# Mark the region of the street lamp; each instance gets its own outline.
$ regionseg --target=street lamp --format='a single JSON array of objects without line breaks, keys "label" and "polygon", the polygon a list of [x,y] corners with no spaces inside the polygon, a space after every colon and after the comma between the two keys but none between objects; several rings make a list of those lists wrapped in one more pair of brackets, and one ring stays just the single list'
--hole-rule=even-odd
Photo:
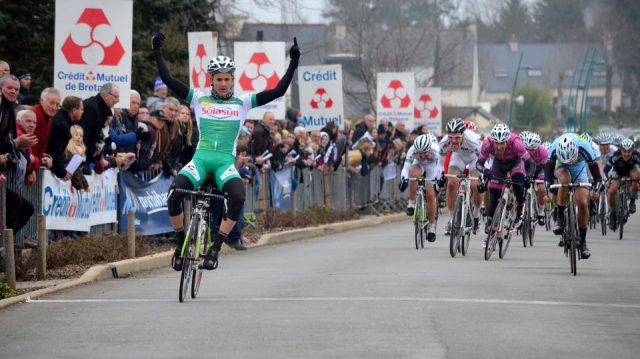
[{"label": "street lamp", "polygon": [[[584,94],[583,94],[581,110],[580,122],[581,132],[585,132],[587,127],[587,122],[586,124],[587,119],[588,103],[588,94],[593,73],[592,66],[605,65],[606,61],[593,59],[589,62],[589,66],[587,70],[587,77],[585,83]],[[594,56],[595,58],[595,51]]]},{"label": "street lamp", "polygon": [[516,67],[515,77],[513,85],[510,99],[509,112],[508,121],[508,125],[511,130],[512,126],[512,122],[513,106],[515,101],[514,97],[520,70],[528,70],[532,68],[530,65],[521,65],[524,52],[522,51],[521,51],[519,59],[517,69]]}]

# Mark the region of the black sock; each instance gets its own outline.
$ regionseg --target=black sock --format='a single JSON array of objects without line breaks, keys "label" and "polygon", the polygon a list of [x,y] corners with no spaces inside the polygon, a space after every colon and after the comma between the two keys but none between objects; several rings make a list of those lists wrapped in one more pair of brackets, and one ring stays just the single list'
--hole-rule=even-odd
[{"label": "black sock", "polygon": [[586,242],[586,238],[587,228],[579,228],[580,240],[580,244],[584,244]]},{"label": "black sock", "polygon": [[228,234],[222,233],[224,232],[219,231],[215,240],[212,247],[215,250],[219,252],[221,249],[221,247],[226,238],[227,238]]},{"label": "black sock", "polygon": [[174,239],[177,246],[181,246],[184,240],[185,235],[184,228],[179,228],[181,229],[174,229]]}]

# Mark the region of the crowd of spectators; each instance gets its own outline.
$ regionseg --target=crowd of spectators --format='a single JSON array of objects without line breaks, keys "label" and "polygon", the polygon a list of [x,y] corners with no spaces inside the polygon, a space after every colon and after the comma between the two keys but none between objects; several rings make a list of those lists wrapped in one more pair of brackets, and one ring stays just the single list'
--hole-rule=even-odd
[{"label": "crowd of spectators", "polygon": [[[130,90],[129,109],[113,108],[121,99],[118,84],[105,83],[96,95],[83,99],[73,96],[61,97],[60,91],[51,87],[45,88],[37,98],[31,92],[31,73],[24,69],[17,69],[12,73],[9,63],[0,61],[0,166],[15,168],[17,183],[28,187],[35,182],[38,167],[44,166],[62,181],[69,181],[73,189],[79,191],[92,191],[82,174],[101,173],[110,167],[125,170],[143,178],[149,173],[163,172],[174,177],[192,158],[200,136],[189,106],[168,95],[167,87],[158,76],[151,95],[144,102],[138,90]],[[332,172],[345,164],[353,173],[368,174],[372,166],[402,162],[404,153],[415,137],[425,131],[421,127],[408,134],[400,121],[394,129],[391,123],[382,120],[376,128],[374,116],[368,114],[352,128],[349,121],[339,124],[329,122],[321,130],[307,130],[303,117],[298,115],[285,120],[276,120],[273,113],[267,112],[260,121],[246,121],[240,133],[237,150],[237,166],[240,171],[260,185],[260,176],[255,176],[269,169],[277,171],[289,166],[296,168],[297,181],[302,181],[301,170],[306,168]],[[17,204],[7,208],[7,227],[18,233],[34,212],[33,206],[16,192],[7,189],[7,200]],[[0,181],[6,181],[5,177],[0,174]]]}]

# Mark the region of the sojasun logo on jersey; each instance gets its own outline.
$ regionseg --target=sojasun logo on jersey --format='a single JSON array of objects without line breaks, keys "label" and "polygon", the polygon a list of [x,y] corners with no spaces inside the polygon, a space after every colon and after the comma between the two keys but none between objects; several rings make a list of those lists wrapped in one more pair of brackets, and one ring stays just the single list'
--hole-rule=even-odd
[{"label": "sojasun logo on jersey", "polygon": [[203,103],[199,114],[202,116],[212,117],[218,119],[223,119],[231,117],[239,118],[239,111],[233,109],[216,107],[208,103]]}]

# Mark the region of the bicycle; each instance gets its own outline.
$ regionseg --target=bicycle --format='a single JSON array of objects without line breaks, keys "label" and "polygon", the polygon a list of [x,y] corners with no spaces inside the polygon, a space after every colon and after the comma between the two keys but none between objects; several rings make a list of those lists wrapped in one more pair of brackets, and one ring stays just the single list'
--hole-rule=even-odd
[{"label": "bicycle", "polygon": [[418,185],[416,192],[416,197],[413,218],[415,234],[415,246],[416,250],[424,247],[424,242],[427,235],[427,227],[429,223],[427,215],[425,196],[425,185],[434,185],[435,181],[427,181],[423,176],[416,178],[409,178],[408,181],[417,181]]},{"label": "bicycle", "polygon": [[608,215],[608,199],[605,191],[601,195],[598,202],[597,216],[597,220],[599,221],[601,227],[602,235],[605,236],[607,232],[608,222],[607,213]]},{"label": "bicycle", "polygon": [[471,204],[471,181],[477,181],[479,177],[470,177],[464,174],[458,175],[454,175],[446,174],[445,177],[458,179],[458,193],[451,227],[450,242],[450,256],[455,257],[458,251],[465,257],[467,253],[471,234],[474,228]]},{"label": "bicycle", "polygon": [[630,215],[628,206],[629,198],[629,187],[631,182],[638,181],[633,179],[624,177],[620,179],[621,184],[618,189],[616,197],[616,222],[613,227],[619,229],[619,240],[622,240],[623,237],[624,227]]},{"label": "bicycle", "polygon": [[189,288],[189,284],[191,284],[191,298],[196,298],[201,283],[203,272],[203,262],[208,248],[212,245],[210,224],[211,214],[211,200],[218,200],[223,201],[224,205],[223,210],[223,216],[226,216],[227,208],[227,197],[223,195],[210,193],[202,191],[192,191],[184,189],[176,189],[175,192],[186,194],[191,196],[192,204],[195,199],[195,205],[191,204],[192,212],[190,217],[188,229],[185,235],[181,251],[181,255],[184,259],[180,280],[179,295],[179,301],[183,302],[187,295]]},{"label": "bicycle", "polygon": [[573,194],[575,189],[580,188],[591,189],[591,183],[579,183],[571,184],[555,184],[550,186],[550,188],[559,188],[564,187],[568,188],[569,193],[568,194],[569,199],[567,207],[567,220],[563,229],[562,237],[563,239],[565,256],[569,257],[570,263],[571,273],[577,276],[577,261],[580,257],[580,250],[578,245],[579,237],[576,210],[573,200]]},{"label": "bicycle", "polygon": [[504,258],[512,236],[516,229],[511,227],[515,219],[515,205],[516,201],[515,196],[511,188],[514,185],[522,185],[507,179],[500,179],[496,178],[496,180],[504,185],[501,196],[493,216],[488,236],[485,245],[485,252],[484,254],[485,260],[489,260],[492,254],[495,250],[497,243],[499,248],[499,258]]},{"label": "bicycle", "polygon": [[529,246],[533,246],[533,239],[538,221],[538,202],[535,185],[544,184],[544,180],[530,180],[531,185],[529,187],[525,195],[525,202],[522,216],[522,226],[520,230],[522,234],[524,247],[526,248],[528,241]]}]

